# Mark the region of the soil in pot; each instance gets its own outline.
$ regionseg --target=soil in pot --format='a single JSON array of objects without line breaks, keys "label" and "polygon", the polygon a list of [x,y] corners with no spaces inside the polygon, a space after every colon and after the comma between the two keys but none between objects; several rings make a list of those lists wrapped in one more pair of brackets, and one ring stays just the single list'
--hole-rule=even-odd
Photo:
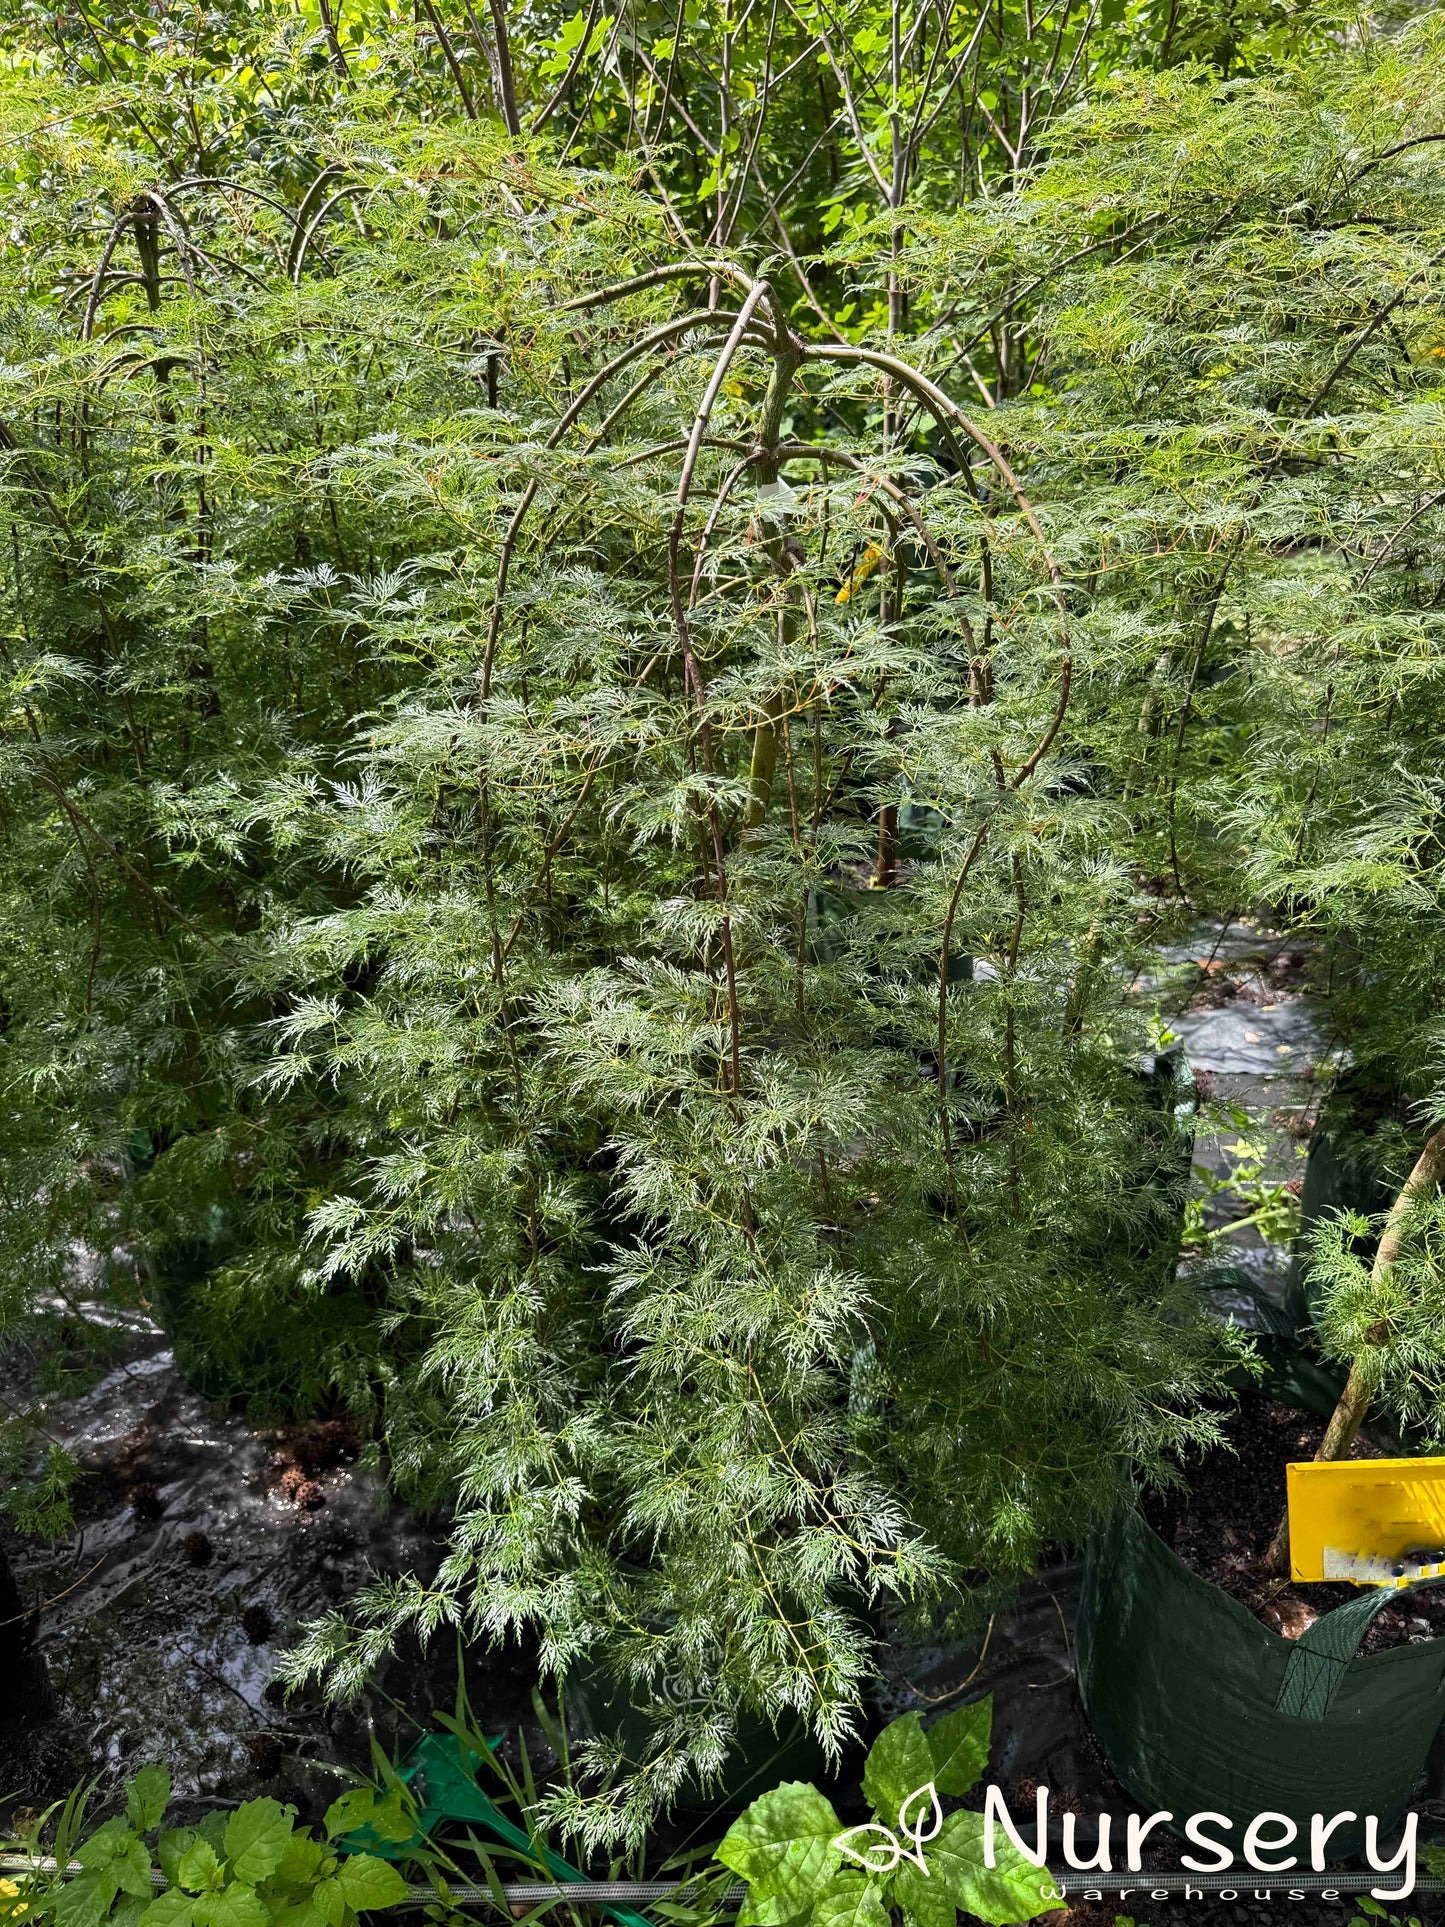
[{"label": "soil in pot", "polygon": [[[1285,1506],[1287,1464],[1312,1459],[1325,1430],[1325,1419],[1279,1402],[1259,1391],[1244,1394],[1228,1419],[1227,1442],[1184,1468],[1184,1487],[1148,1495],[1143,1508],[1148,1522],[1191,1571],[1240,1601],[1266,1625],[1288,1638],[1297,1638],[1315,1618],[1359,1594],[1353,1585],[1333,1582],[1285,1583],[1267,1569],[1264,1557]],[[1445,1635],[1445,1590],[1403,1593],[1399,1604],[1383,1608],[1359,1645],[1361,1655]],[[1389,1454],[1362,1437],[1354,1445],[1353,1458],[1383,1457]]]}]

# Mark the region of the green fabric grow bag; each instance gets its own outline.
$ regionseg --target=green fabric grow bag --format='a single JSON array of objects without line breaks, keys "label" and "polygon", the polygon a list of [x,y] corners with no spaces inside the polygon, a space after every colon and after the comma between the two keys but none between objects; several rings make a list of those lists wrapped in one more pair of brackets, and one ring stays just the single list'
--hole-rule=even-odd
[{"label": "green fabric grow bag", "polygon": [[1363,1852],[1366,1816],[1388,1828],[1404,1809],[1445,1711],[1445,1638],[1357,1658],[1356,1649],[1372,1617],[1396,1594],[1373,1589],[1322,1616],[1296,1643],[1267,1630],[1239,1603],[1190,1572],[1135,1511],[1127,1510],[1099,1534],[1086,1553],[1077,1620],[1077,1673],[1085,1710],[1116,1777],[1147,1808],[1171,1812],[1179,1831],[1190,1814],[1215,1811],[1233,1820],[1236,1856],[1244,1828],[1255,1815],[1271,1810],[1295,1819],[1302,1837],[1293,1850],[1307,1860],[1310,1816],[1354,1812],[1358,1820],[1330,1836],[1328,1854],[1338,1860]]}]

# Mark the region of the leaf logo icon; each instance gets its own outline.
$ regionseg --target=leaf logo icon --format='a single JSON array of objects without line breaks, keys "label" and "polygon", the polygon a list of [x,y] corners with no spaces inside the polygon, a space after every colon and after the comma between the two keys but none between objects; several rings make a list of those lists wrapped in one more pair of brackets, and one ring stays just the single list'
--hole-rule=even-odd
[{"label": "leaf logo icon", "polygon": [[889,1873],[906,1858],[927,1878],[930,1872],[923,1853],[924,1844],[937,1836],[944,1822],[935,1784],[931,1781],[909,1794],[900,1805],[897,1833],[880,1822],[863,1823],[836,1836],[830,1844],[869,1873],[880,1876]]}]

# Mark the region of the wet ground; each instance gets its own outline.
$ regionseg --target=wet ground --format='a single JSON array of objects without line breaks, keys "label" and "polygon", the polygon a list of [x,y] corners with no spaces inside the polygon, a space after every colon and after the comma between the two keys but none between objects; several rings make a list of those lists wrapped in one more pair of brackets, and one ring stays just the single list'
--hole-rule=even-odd
[{"label": "wet ground", "polygon": [[1347,1060],[1313,992],[1311,951],[1258,921],[1241,918],[1225,929],[1217,923],[1200,924],[1189,941],[1162,951],[1158,965],[1132,988],[1135,1002],[1158,1014],[1164,1040],[1181,1042],[1196,1076],[1202,1104],[1195,1154],[1198,1240],[1185,1249],[1181,1269],[1207,1289],[1213,1279],[1216,1309],[1250,1328],[1268,1328],[1257,1299],[1282,1303],[1303,1180],[1308,1139],[1331,1080]]},{"label": "wet ground", "polygon": [[[339,1764],[365,1768],[374,1731],[393,1752],[407,1745],[434,1708],[454,1702],[454,1655],[443,1642],[428,1660],[403,1650],[363,1702],[341,1710],[284,1698],[272,1679],[277,1656],[301,1622],[346,1603],[369,1578],[409,1570],[426,1577],[438,1563],[440,1533],[388,1499],[377,1476],[357,1467],[355,1438],[339,1420],[258,1434],[238,1415],[203,1400],[182,1381],[160,1329],[138,1317],[122,1339],[120,1357],[84,1396],[49,1403],[48,1424],[85,1470],[74,1491],[76,1530],[57,1544],[7,1536],[12,1573],[36,1615],[36,1643],[47,1661],[56,1717],[37,1726],[0,1726],[0,1788],[14,1808],[45,1804],[97,1772],[109,1780],[151,1759],[167,1764],[179,1804],[200,1808],[270,1792],[313,1812],[336,1796]],[[502,1655],[469,1666],[471,1689],[500,1721],[529,1719],[530,1668]]]}]

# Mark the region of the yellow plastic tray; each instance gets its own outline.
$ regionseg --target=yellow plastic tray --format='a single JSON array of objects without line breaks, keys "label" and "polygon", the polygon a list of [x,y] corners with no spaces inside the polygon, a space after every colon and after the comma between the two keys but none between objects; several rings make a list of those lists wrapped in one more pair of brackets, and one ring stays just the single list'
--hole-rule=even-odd
[{"label": "yellow plastic tray", "polygon": [[1290,1463],[1287,1472],[1292,1577],[1297,1580],[1332,1580],[1372,1586],[1400,1586],[1414,1579],[1445,1573],[1445,1457]]}]

